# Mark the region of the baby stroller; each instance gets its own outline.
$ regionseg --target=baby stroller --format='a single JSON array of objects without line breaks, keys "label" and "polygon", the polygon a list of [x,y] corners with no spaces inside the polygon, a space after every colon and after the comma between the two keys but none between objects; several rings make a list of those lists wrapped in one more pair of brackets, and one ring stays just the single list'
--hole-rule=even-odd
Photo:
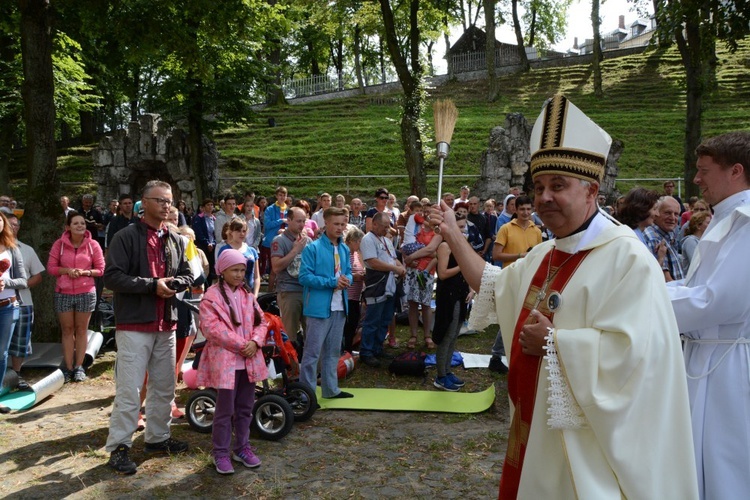
[{"label": "baby stroller", "polygon": [[[302,383],[295,380],[298,376],[299,368],[296,357],[296,352],[289,341],[284,339],[282,322],[278,316],[265,312],[269,327],[266,343],[261,349],[270,371],[279,374],[280,381],[267,379],[256,385],[255,402],[251,427],[263,439],[275,441],[281,439],[289,433],[295,421],[301,422],[310,419],[317,409],[317,400],[315,392]],[[210,433],[212,429],[217,393],[215,389],[205,388],[192,394],[186,405],[186,414],[189,425],[195,430],[202,433]],[[205,339],[195,346],[196,352],[193,368],[197,369],[200,359],[200,353],[205,343]],[[197,307],[191,303],[193,313],[197,320]]]}]

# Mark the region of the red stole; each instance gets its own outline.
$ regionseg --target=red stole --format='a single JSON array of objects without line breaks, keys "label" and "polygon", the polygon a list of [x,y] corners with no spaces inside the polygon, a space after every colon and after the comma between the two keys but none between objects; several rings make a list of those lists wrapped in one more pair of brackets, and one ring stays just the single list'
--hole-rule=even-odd
[{"label": "red stole", "polygon": [[[543,357],[524,354],[519,341],[519,335],[537,301],[537,297],[548,276],[554,276],[547,288],[545,298],[535,308],[552,322],[554,313],[548,309],[547,300],[553,291],[561,294],[566,285],[590,250],[580,252],[573,255],[556,250],[548,252],[540,264],[531,282],[516,324],[511,347],[510,366],[508,377],[508,386],[509,396],[515,408],[513,419],[511,425],[507,451],[501,477],[499,499],[515,499],[517,495],[525,453],[530,431],[538,382]],[[553,259],[550,268],[549,259]]]}]

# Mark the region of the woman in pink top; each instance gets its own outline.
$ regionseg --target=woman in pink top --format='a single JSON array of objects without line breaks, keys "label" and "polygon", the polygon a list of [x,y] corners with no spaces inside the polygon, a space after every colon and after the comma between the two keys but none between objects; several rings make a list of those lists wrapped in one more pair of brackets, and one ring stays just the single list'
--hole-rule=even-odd
[{"label": "woman in pink top", "polygon": [[359,249],[364,233],[356,226],[350,224],[344,241],[350,250],[350,261],[353,279],[351,285],[347,288],[348,300],[348,311],[344,333],[344,350],[351,353],[353,349],[353,341],[360,321],[361,313],[361,295],[364,283],[365,270]]},{"label": "woman in pink top", "polygon": [[64,365],[63,370],[66,382],[82,382],[87,378],[82,365],[87,347],[87,331],[90,318],[96,306],[96,290],[94,278],[103,276],[104,260],[101,248],[86,229],[86,222],[83,215],[71,210],[66,218],[65,231],[61,237],[55,241],[50,251],[47,267],[49,273],[57,278],[54,299],[54,306],[61,324]]}]

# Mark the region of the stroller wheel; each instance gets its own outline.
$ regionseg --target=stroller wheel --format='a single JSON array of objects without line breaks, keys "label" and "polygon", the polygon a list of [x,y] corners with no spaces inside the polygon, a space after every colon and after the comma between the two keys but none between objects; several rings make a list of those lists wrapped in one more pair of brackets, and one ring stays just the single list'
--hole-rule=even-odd
[{"label": "stroller wheel", "polygon": [[317,410],[317,399],[316,395],[306,384],[299,382],[290,382],[285,391],[285,398],[291,405],[294,415],[295,422],[303,422],[309,420]]},{"label": "stroller wheel", "polygon": [[290,432],[294,422],[294,413],[289,403],[281,396],[271,394],[267,394],[257,399],[253,411],[253,417],[251,427],[257,430],[261,438],[272,441],[280,440]]},{"label": "stroller wheel", "polygon": [[216,404],[217,394],[215,390],[211,389],[206,389],[195,392],[189,399],[186,408],[187,419],[190,426],[195,430],[202,433],[210,433],[212,430],[213,420]]}]

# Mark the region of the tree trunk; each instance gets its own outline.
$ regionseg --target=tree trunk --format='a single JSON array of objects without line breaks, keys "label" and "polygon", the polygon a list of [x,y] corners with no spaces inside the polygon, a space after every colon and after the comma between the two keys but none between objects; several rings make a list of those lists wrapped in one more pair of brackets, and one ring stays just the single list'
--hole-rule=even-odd
[{"label": "tree trunk", "polygon": [[428,73],[431,77],[435,75],[435,70],[434,66],[432,49],[434,45],[434,41],[429,41],[426,48],[427,50]]},{"label": "tree trunk", "polygon": [[140,67],[136,66],[133,70],[133,75],[132,73],[130,92],[131,92],[129,105],[130,107],[130,121],[138,121],[140,113],[138,96],[140,84]]},{"label": "tree trunk", "polygon": [[93,112],[89,111],[79,111],[80,134],[81,144],[90,144],[94,142],[95,130],[94,120],[94,116]]},{"label": "tree trunk", "polygon": [[275,105],[286,104],[286,99],[283,90],[281,78],[281,40],[272,40],[273,48],[269,55],[269,61],[273,69],[273,76],[267,94],[267,104],[271,106]]},{"label": "tree trunk", "polygon": [[476,11],[474,14],[473,20],[471,21],[471,25],[474,26],[476,26],[477,22],[482,10],[479,6],[480,5],[478,2]]},{"label": "tree trunk", "polygon": [[421,197],[426,196],[426,172],[424,166],[423,144],[419,127],[422,107],[422,88],[421,84],[422,70],[419,51],[420,39],[420,33],[418,23],[419,0],[410,0],[409,62],[406,61],[399,48],[394,19],[389,0],[380,0],[381,9],[383,17],[387,46],[404,92],[403,114],[401,122],[401,134],[407,172],[409,177],[411,194],[415,194]]},{"label": "tree trunk", "polygon": [[[668,24],[667,3],[663,0],[653,0],[654,12],[655,18],[658,26],[663,26]],[[670,31],[658,29],[656,33],[659,49],[667,49],[672,43],[672,37]]]},{"label": "tree trunk", "polygon": [[319,76],[321,73],[319,62],[315,56],[315,52],[313,42],[312,40],[308,39],[307,44],[308,52],[310,53],[311,61],[311,76]]},{"label": "tree trunk", "polygon": [[[26,195],[26,216],[24,220],[24,240],[36,250],[42,262],[46,262],[53,242],[60,232],[61,212],[56,193],[60,193],[56,171],[55,115],[52,55],[52,14],[49,0],[19,0],[19,9],[21,13],[21,41],[24,79],[22,87],[26,132],[28,183]],[[59,323],[52,307],[38,307],[35,311],[35,340],[40,341],[59,341]],[[38,304],[53,304],[54,279],[46,279],[38,286],[33,288],[33,300]]]},{"label": "tree trunk", "polygon": [[499,95],[499,85],[497,77],[495,56],[496,50],[495,38],[494,34],[496,25],[495,20],[495,0],[483,0],[484,4],[485,22],[487,35],[485,48],[488,79],[488,102],[495,102]]},{"label": "tree trunk", "polygon": [[[512,0],[512,17],[515,35],[518,47],[518,53],[520,61],[521,70],[525,72],[530,70],[530,65],[526,54],[519,16],[518,15],[518,0]],[[494,41],[494,32],[491,37]]]},{"label": "tree trunk", "polygon": [[70,127],[65,121],[61,120],[60,123],[60,139],[64,146],[62,147],[69,147],[69,142],[71,138]]},{"label": "tree trunk", "polygon": [[359,25],[355,25],[353,37],[354,38],[353,43],[355,67],[355,70],[358,86],[362,94],[366,94],[366,87],[363,78],[361,55],[361,29]]},{"label": "tree trunk", "polygon": [[695,150],[700,143],[702,134],[702,116],[706,71],[704,67],[705,62],[702,57],[703,48],[700,33],[700,28],[697,19],[688,19],[684,27],[687,39],[683,36],[682,27],[675,30],[675,40],[679,49],[686,73],[686,121],[684,147],[684,177],[686,189],[685,198],[698,195],[698,188],[692,181],[696,173],[696,159]]},{"label": "tree trunk", "polygon": [[530,26],[528,32],[529,37],[528,46],[533,48],[535,41],[536,25],[537,9],[532,7],[532,14]]},{"label": "tree trunk", "polygon": [[193,80],[189,97],[188,122],[188,141],[190,152],[190,167],[194,177],[196,188],[196,200],[202,200],[213,195],[207,181],[207,176],[204,168],[203,127],[203,88],[200,81]]},{"label": "tree trunk", "polygon": [[401,129],[402,146],[404,151],[405,162],[409,178],[410,190],[410,194],[415,194],[421,198],[427,196],[426,181],[426,172],[424,165],[423,145],[419,128],[419,121],[421,113],[421,95],[405,95],[402,120],[400,125]]},{"label": "tree trunk", "polygon": [[450,30],[449,19],[449,14],[450,2],[446,2],[444,5],[441,1],[438,8],[443,12],[442,20],[441,20],[443,28],[442,30],[445,44],[445,52],[447,58],[451,47],[449,32]]},{"label": "tree trunk", "polygon": [[592,12],[591,16],[593,31],[593,58],[592,65],[594,84],[594,92],[597,97],[603,97],[603,92],[602,85],[601,62],[603,58],[601,43],[600,31],[599,0],[592,0]]},{"label": "tree trunk", "polygon": [[340,91],[344,89],[343,74],[343,39],[339,38],[330,44],[331,58],[337,73],[337,89]]},{"label": "tree trunk", "polygon": [[383,45],[383,41],[382,38],[379,38],[379,57],[381,77],[381,83],[383,84],[387,83],[386,76],[386,69],[384,53],[385,49]]},{"label": "tree trunk", "polygon": [[[286,104],[286,99],[283,90],[281,78],[281,40],[277,38],[273,38],[270,42],[272,48],[268,56],[270,64],[273,69],[273,73],[266,93],[266,102],[269,106]],[[278,0],[267,0],[269,6],[274,7],[278,2]]]},{"label": "tree trunk", "polygon": [[9,171],[13,142],[20,121],[20,117],[15,113],[7,115],[0,120],[0,194],[11,194]]},{"label": "tree trunk", "polygon": [[[13,105],[13,101],[6,101],[9,107],[0,119],[0,194],[11,194],[9,183],[10,182],[8,169],[10,164],[13,142],[17,133],[23,107]],[[16,33],[0,33],[0,60],[9,70],[0,75],[2,82],[1,86],[7,88],[17,88],[20,79],[14,67],[17,56]],[[7,11],[3,10],[3,15],[10,15],[13,9],[12,5],[6,5]]]}]

